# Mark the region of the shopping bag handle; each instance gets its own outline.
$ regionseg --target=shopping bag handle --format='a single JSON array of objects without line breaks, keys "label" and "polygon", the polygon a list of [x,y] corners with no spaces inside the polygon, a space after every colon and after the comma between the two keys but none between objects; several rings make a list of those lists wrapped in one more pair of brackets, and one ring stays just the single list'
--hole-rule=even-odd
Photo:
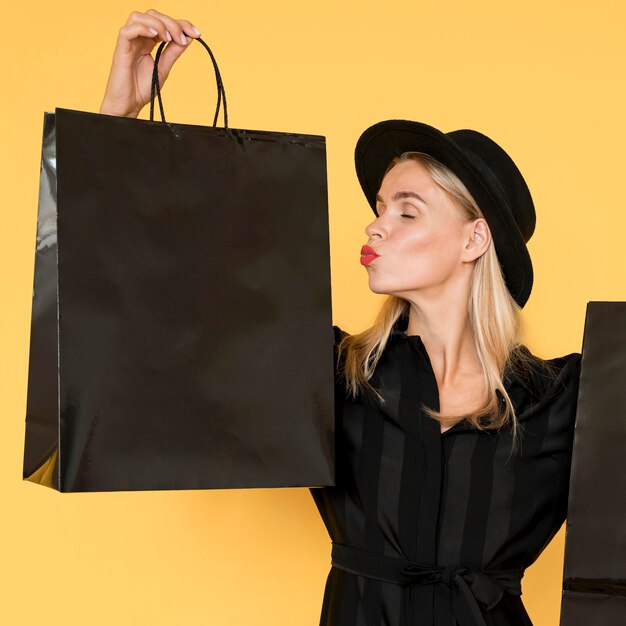
[{"label": "shopping bag handle", "polygon": [[[201,43],[210,55],[214,68],[218,94],[217,104],[213,123],[213,127],[216,126],[223,97],[223,111],[224,127],[228,129],[228,121],[226,96],[220,72],[215,58],[212,52],[206,43],[199,37],[196,40]],[[166,122],[164,112],[160,89],[158,74],[158,63],[163,48],[167,42],[163,41],[159,46],[156,53],[155,58],[152,79],[150,103],[150,121],[153,121],[154,113],[154,104],[155,92],[158,98],[161,117],[161,122]]]}]

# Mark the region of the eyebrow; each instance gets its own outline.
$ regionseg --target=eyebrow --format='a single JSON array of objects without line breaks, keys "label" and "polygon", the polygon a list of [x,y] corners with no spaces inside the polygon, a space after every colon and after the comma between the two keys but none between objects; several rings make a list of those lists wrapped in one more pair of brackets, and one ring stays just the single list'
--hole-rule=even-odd
[{"label": "eyebrow", "polygon": [[[411,191],[398,191],[392,198],[393,202],[404,198],[414,198],[420,201],[425,204],[427,204],[423,198],[415,192]],[[378,193],[376,197],[376,202],[380,202],[384,204],[384,202]]]}]

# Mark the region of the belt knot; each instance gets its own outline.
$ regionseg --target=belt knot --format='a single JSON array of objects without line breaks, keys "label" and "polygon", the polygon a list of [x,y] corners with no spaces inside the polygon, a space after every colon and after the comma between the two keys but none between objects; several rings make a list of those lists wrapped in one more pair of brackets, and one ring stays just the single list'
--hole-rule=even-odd
[{"label": "belt knot", "polygon": [[[525,570],[521,569],[478,571],[457,565],[434,566],[354,548],[350,546],[333,543],[332,550],[332,565],[351,573],[395,584],[404,587],[442,583],[450,588],[452,595],[452,612],[460,626],[486,626],[479,602],[483,604],[486,610],[493,608],[500,600],[505,592],[515,595],[521,595],[521,579]],[[448,609],[440,607],[444,611]]]},{"label": "belt knot", "polygon": [[448,585],[452,582],[453,579],[456,575],[461,573],[462,569],[452,566],[445,566],[440,569],[440,581]]}]

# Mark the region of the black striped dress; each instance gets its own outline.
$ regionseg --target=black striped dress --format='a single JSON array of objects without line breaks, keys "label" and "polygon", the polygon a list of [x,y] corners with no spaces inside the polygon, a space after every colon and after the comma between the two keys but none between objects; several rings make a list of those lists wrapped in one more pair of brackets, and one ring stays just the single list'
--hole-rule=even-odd
[{"label": "black striped dress", "polygon": [[[341,376],[336,375],[336,486],[310,489],[332,541],[332,566],[326,582],[320,626],[528,626],[531,622],[520,598],[522,571],[535,561],[565,520],[580,363],[579,353],[550,360],[557,373],[550,379],[537,374],[529,384],[507,372],[505,384],[515,406],[523,433],[520,448],[510,457],[512,437],[510,429],[479,431],[463,420],[442,434],[439,423],[420,412],[421,403],[438,410],[438,389],[428,355],[419,337],[405,335],[406,321],[397,322],[371,382],[387,401],[383,409],[366,393],[355,399],[347,399]],[[336,345],[345,332],[334,326]]]}]

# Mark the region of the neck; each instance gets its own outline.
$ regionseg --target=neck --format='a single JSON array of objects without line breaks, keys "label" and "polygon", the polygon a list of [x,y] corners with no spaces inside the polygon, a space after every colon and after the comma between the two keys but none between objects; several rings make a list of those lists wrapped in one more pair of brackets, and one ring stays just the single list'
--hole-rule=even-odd
[{"label": "neck", "polygon": [[409,322],[406,331],[407,335],[419,335],[427,351],[439,384],[452,384],[461,377],[481,372],[475,348],[473,334],[470,324],[467,304],[469,296],[468,291],[462,292],[457,291],[454,295],[446,297],[419,297],[407,298],[410,302]]}]

